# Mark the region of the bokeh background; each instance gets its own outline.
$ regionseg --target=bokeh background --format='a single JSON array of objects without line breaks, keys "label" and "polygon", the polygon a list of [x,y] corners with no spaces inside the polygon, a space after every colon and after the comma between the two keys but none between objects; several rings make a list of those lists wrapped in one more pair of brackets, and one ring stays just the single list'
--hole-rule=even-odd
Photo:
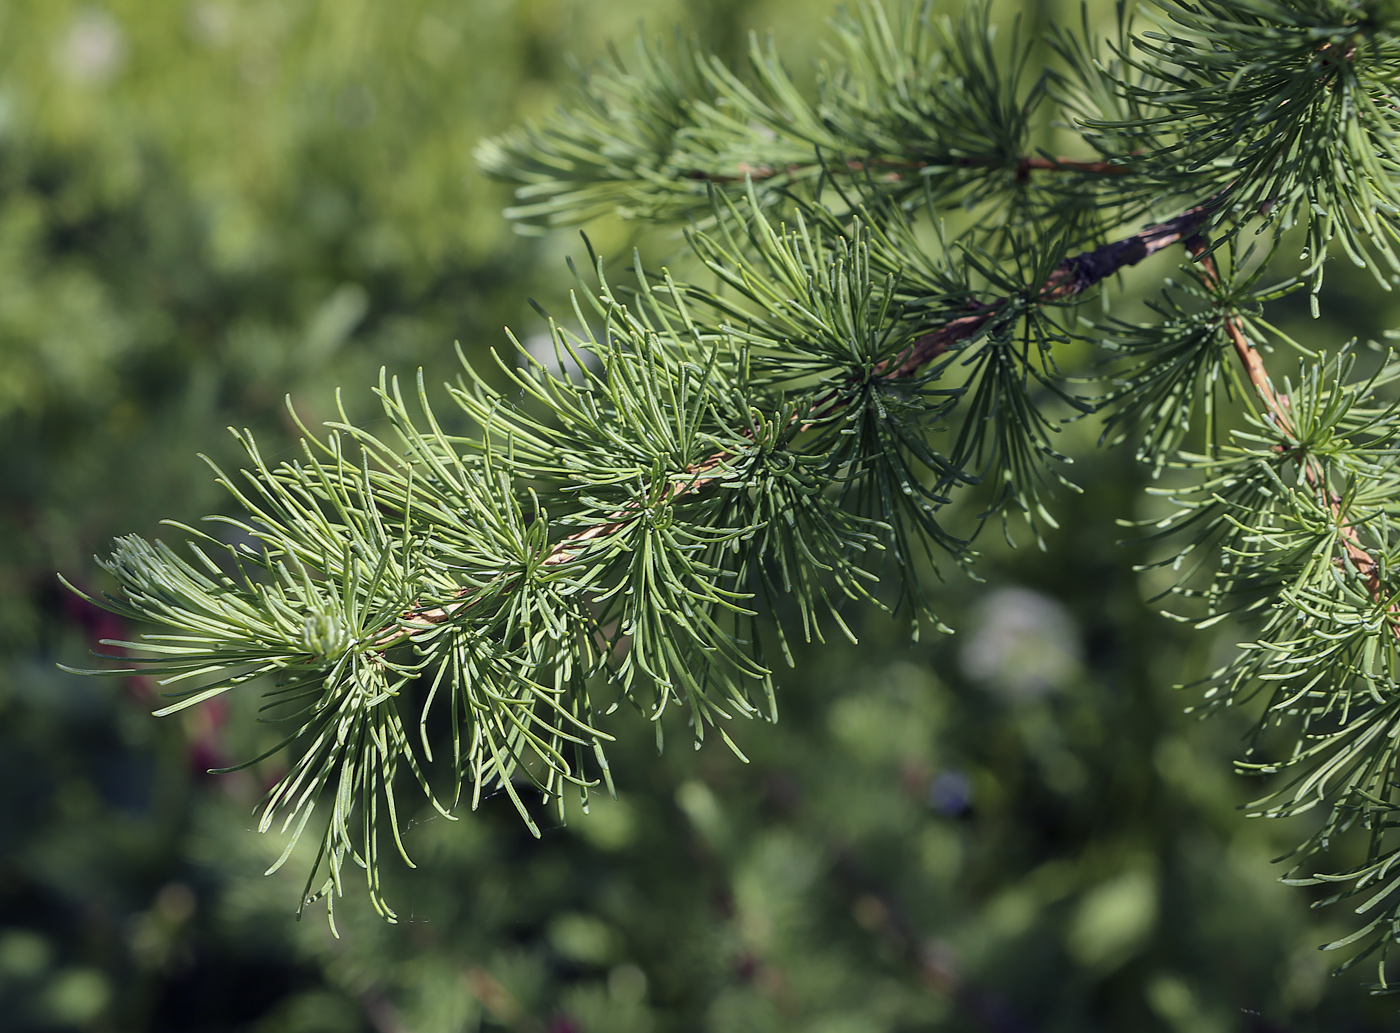
[{"label": "bokeh background", "polygon": [[[252,428],[273,458],[295,448],[285,395],[309,423],[333,416],[337,386],[353,419],[373,422],[378,368],[436,383],[455,375],[454,340],[477,362],[505,343],[502,324],[538,334],[526,297],[562,311],[576,235],[517,236],[499,213],[510,197],[474,170],[475,141],[558,104],[579,63],[676,24],[737,61],[751,29],[773,29],[799,70],[817,54],[826,0],[334,0],[3,0],[0,12],[0,995],[0,1030],[309,1033],[804,1031],[808,1033],[1394,1030],[1395,1000],[1372,998],[1316,946],[1348,930],[1347,915],[1311,910],[1308,891],[1279,886],[1272,861],[1303,829],[1248,820],[1239,808],[1263,787],[1232,772],[1246,718],[1196,722],[1175,683],[1196,677],[1230,640],[1183,630],[1142,600],[1156,587],[1132,571],[1147,556],[1114,521],[1143,514],[1145,476],[1127,452],[1097,452],[1092,425],[1066,431],[1083,494],[1064,493],[1045,549],[1010,549],[988,534],[982,585],[955,576],[935,588],[958,635],[911,645],[899,624],[858,613],[863,642],[808,649],[782,678],[781,723],[735,728],[750,764],[714,746],[656,754],[649,728],[620,718],[614,764],[623,793],[533,841],[502,799],[450,821],[420,816],[405,837],[420,868],[388,873],[401,924],[382,924],[354,892],[338,907],[339,939],[316,910],[294,920],[302,872],[262,876],[281,843],[251,831],[253,811],[277,761],[228,777],[204,772],[257,753],[256,699],[229,699],[159,722],[148,681],[70,676],[100,639],[134,632],[60,589],[55,571],[92,590],[104,587],[92,558],[117,533],[159,534],[162,517],[189,521],[227,506],[197,453],[236,466],[229,426]],[[1341,270],[1330,278],[1323,325],[1283,313],[1300,334],[1329,345],[1400,324],[1395,303]],[[675,257],[675,236],[601,224],[589,233],[620,270],[633,243],[657,263]],[[1044,25],[1058,8],[1006,2],[998,15]]]}]

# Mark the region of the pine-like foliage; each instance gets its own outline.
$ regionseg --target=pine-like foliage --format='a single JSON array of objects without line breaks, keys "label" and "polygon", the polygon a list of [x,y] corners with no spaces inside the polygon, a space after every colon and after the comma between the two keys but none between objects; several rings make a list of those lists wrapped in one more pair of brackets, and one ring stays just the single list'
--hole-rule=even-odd
[{"label": "pine-like foliage", "polygon": [[[1263,313],[1292,289],[1318,289],[1329,248],[1393,280],[1400,200],[1400,13],[1386,0],[1159,0],[1104,41],[1086,24],[1036,42],[996,34],[983,7],[951,20],[928,4],[860,5],[840,16],[813,94],[799,90],[770,45],[754,44],[748,68],[730,69],[685,43],[647,44],[589,76],[573,106],[479,149],[486,170],[519,186],[512,217],[538,227],[614,217],[683,227],[693,274],[639,271],[624,290],[599,263],[579,276],[574,312],[550,328],[558,362],[546,367],[520,346],[450,387],[451,413],[387,375],[378,387],[389,429],[363,430],[345,419],[305,433],[298,458],[270,464],[246,434],[247,468],[217,475],[244,512],[201,529],[173,523],[185,547],[125,538],[103,564],[118,586],[105,604],[163,629],[121,646],[174,697],[165,714],[229,691],[261,691],[294,762],[267,797],[261,819],[319,842],[306,899],[336,899],[349,859],[365,869],[376,906],[380,851],[397,847],[406,790],[449,814],[463,798],[505,792],[533,829],[530,794],[563,804],[609,780],[603,713],[631,707],[656,727],[669,707],[688,707],[696,744],[737,717],[776,714],[773,679],[792,639],[850,632],[841,614],[854,602],[893,608],[919,628],[940,627],[928,573],[975,563],[975,533],[988,518],[1035,528],[1053,520],[1053,488],[1070,483],[1054,438],[1064,420],[1102,412],[1105,444],[1129,443],[1170,482],[1173,513],[1153,529],[1180,575],[1173,612],[1204,625],[1230,619],[1243,644],[1202,688],[1207,708],[1255,704],[1261,718],[1246,764],[1275,776],[1261,814],[1317,813],[1290,879],[1327,884],[1362,915],[1352,960],[1379,952],[1378,987],[1389,989],[1383,958],[1400,933],[1400,850],[1394,842],[1400,721],[1395,451],[1400,415],[1391,399],[1400,367],[1362,348],[1295,345]],[[1140,319],[1104,314],[1118,273],[1166,250],[1180,266]],[[1061,349],[1101,351],[1098,382],[1066,384],[1055,357]],[[1279,344],[1301,371],[1272,380],[1262,355]]]}]

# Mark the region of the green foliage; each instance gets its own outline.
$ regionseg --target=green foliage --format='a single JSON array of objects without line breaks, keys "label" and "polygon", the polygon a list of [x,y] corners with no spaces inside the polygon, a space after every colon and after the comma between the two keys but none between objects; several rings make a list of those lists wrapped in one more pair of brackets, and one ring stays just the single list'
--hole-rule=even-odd
[{"label": "green foliage", "polygon": [[[1144,32],[1124,13],[1109,60],[1088,26],[1055,33],[1058,68],[1029,82],[1032,43],[997,41],[984,6],[950,19],[925,4],[863,5],[836,18],[832,50],[812,96],[757,42],[741,75],[691,42],[639,45],[629,71],[617,58],[587,78],[575,106],[479,147],[484,167],[517,185],[516,219],[546,227],[607,217],[689,225],[687,268],[650,270],[638,254],[633,287],[615,287],[601,259],[578,282],[569,318],[550,322],[551,365],[524,342],[490,364],[469,362],[440,413],[420,377],[413,393],[381,374],[382,421],[364,425],[342,408],[321,433],[303,426],[298,459],[265,460],[251,432],[236,434],[250,465],[218,479],[244,513],[203,530],[177,523],[187,551],[129,536],[103,564],[116,586],[104,603],[124,618],[170,629],[123,641],[110,674],[150,673],[176,700],[165,712],[255,688],[294,760],[266,795],[259,826],[291,832],[271,871],[304,854],[311,870],[302,901],[342,894],[347,861],[364,868],[373,905],[389,918],[381,854],[406,853],[402,830],[421,793],[447,818],[460,800],[504,792],[537,837],[536,796],[557,807],[612,783],[613,711],[634,711],[661,736],[678,708],[696,745],[740,716],[776,717],[775,672],[836,631],[856,639],[858,604],[890,609],[918,628],[955,624],[927,575],[977,564],[978,530],[992,516],[1047,541],[1069,494],[1067,424],[1104,409],[1106,441],[1131,441],[1153,472],[1181,477],[1160,530],[1183,618],[1203,629],[1226,622],[1246,640],[1204,689],[1208,710],[1256,706],[1259,724],[1246,766],[1277,778],[1259,812],[1276,818],[1318,809],[1289,881],[1338,884],[1325,903],[1359,896],[1365,924],[1332,944],[1379,956],[1377,988],[1393,989],[1383,963],[1400,919],[1393,845],[1397,548],[1393,528],[1396,366],[1352,349],[1306,348],[1297,380],[1270,380],[1260,350],[1294,340],[1262,314],[1310,279],[1315,301],[1330,242],[1386,282],[1393,267],[1397,34],[1388,11],[1351,4],[1228,1],[1195,6],[1166,2],[1157,29]],[[1146,868],[1086,896],[1066,950],[1103,966],[1154,922]],[[1184,277],[1136,316],[1117,285],[1127,269],[1181,244]],[[1107,356],[1085,392],[1061,367],[1091,347]],[[607,954],[586,922],[560,927],[561,949]],[[1062,136],[1097,157],[1061,157],[1038,148],[1067,114]],[[801,868],[779,840],[767,867]],[[1245,242],[1268,232],[1267,254]]]},{"label": "green foliage", "polygon": [[517,196],[530,202],[507,212],[515,218],[552,225],[579,222],[604,214],[651,221],[709,217],[708,184],[721,182],[741,191],[752,182],[764,207],[793,191],[806,192],[830,177],[862,176],[870,188],[907,204],[975,202],[1013,190],[1043,86],[1021,82],[1026,53],[1013,44],[1012,58],[998,57],[986,10],[973,9],[956,21],[930,18],[916,5],[905,4],[892,14],[875,5],[859,5],[834,21],[837,40],[821,69],[815,99],[805,96],[783,67],[773,40],[751,42],[747,80],[690,41],[678,40],[672,58],[658,45],[639,41],[632,71],[620,59],[590,75],[578,106],[479,146],[478,157],[485,170],[522,184]]},{"label": "green foliage", "polygon": [[1090,128],[1085,141],[1160,184],[1159,202],[1197,201],[1215,191],[1228,197],[1232,210],[1246,217],[1257,214],[1280,235],[1296,225],[1305,227],[1307,272],[1319,286],[1329,244],[1335,237],[1358,266],[1379,258],[1377,279],[1384,286],[1399,267],[1390,241],[1396,237],[1395,134],[1397,43],[1392,22],[1376,5],[1347,2],[1281,3],[1246,0],[1188,5],[1166,0],[1151,17],[1154,30],[1125,29],[1128,41],[1108,63],[1089,60],[1093,47],[1074,40],[1061,45],[1061,52],[1074,59],[1074,75],[1088,85],[1085,96],[1110,100],[1097,112],[1086,102],[1076,112]]},{"label": "green foliage", "polygon": [[1302,347],[1261,317],[1264,304],[1280,300],[1300,285],[1295,278],[1260,288],[1259,283],[1271,266],[1248,252],[1238,263],[1233,248],[1227,246],[1216,254],[1228,266],[1224,278],[1206,277],[1197,269],[1186,267],[1187,284],[1168,281],[1157,299],[1147,304],[1158,318],[1149,323],[1108,317],[1094,322],[1090,337],[1110,354],[1111,392],[1099,402],[1105,417],[1105,439],[1114,444],[1137,437],[1139,458],[1152,462],[1155,474],[1178,451],[1192,430],[1195,410],[1199,404],[1207,442],[1219,440],[1217,396],[1223,391],[1233,400],[1253,391],[1232,353],[1227,318],[1254,340],[1280,342],[1300,351]]},{"label": "green foliage", "polygon": [[[1395,913],[1391,884],[1383,884],[1394,849],[1385,838],[1392,811],[1396,627],[1391,592],[1376,589],[1396,554],[1389,513],[1397,484],[1392,466],[1397,406],[1377,396],[1400,372],[1392,362],[1360,383],[1354,378],[1355,355],[1347,352],[1309,367],[1297,385],[1286,385],[1291,417],[1282,443],[1277,424],[1256,419],[1214,458],[1196,457],[1204,479],[1173,522],[1222,551],[1218,572],[1200,594],[1212,620],[1258,617],[1254,636],[1228,665],[1210,677],[1205,695],[1210,707],[1242,705],[1258,694],[1267,699],[1245,767],[1283,779],[1257,807],[1257,813],[1280,818],[1322,807],[1320,825],[1293,854],[1295,885],[1342,884],[1323,904],[1364,896],[1355,906],[1365,926],[1328,947],[1367,944],[1348,964],[1380,952],[1379,987],[1387,988],[1384,963]],[[1352,829],[1366,831],[1365,861],[1337,872],[1316,869]]]}]

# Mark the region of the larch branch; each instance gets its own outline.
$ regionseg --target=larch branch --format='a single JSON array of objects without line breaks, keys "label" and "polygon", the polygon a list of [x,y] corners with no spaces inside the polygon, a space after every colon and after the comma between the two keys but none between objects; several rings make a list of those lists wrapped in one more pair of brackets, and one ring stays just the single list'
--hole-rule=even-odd
[{"label": "larch branch", "polygon": [[[1050,303],[1067,300],[1093,287],[1105,279],[1159,251],[1195,236],[1220,204],[1218,197],[1162,223],[1153,225],[1129,236],[1068,258],[1061,262],[1034,295],[1037,302]],[[953,318],[917,338],[905,352],[883,363],[876,371],[876,376],[891,380],[911,377],[956,345],[978,333],[1009,300],[1002,298],[986,303],[974,303],[967,314]],[[403,613],[399,626],[386,629],[374,642],[381,649],[401,643],[414,632],[442,623],[473,603],[486,590],[479,588],[462,588],[455,601]],[[619,510],[614,519],[577,530],[556,542],[541,562],[541,566],[557,566],[575,558],[580,550],[625,528],[636,516],[640,504],[634,503]],[[718,479],[717,469],[733,454],[721,451],[691,466],[664,491],[669,501],[706,489]],[[814,402],[803,424],[808,428],[817,418],[827,418],[841,407],[840,391],[833,391]]]}]

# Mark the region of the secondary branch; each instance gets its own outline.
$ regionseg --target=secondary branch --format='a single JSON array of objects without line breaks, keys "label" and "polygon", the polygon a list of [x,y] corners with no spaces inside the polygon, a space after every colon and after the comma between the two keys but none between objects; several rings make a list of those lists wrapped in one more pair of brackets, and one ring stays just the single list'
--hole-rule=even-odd
[{"label": "secondary branch", "polygon": [[[1380,565],[1363,545],[1355,525],[1346,521],[1342,496],[1327,486],[1325,472],[1315,458],[1299,450],[1296,457],[1304,482],[1324,499],[1338,527],[1338,541],[1351,565],[1364,581],[1372,601],[1380,605],[1386,594],[1380,576]],[[1224,318],[1224,329],[1252,387],[1264,405],[1269,417],[1282,432],[1296,441],[1299,437],[1287,397],[1274,389],[1259,351],[1244,333],[1237,319],[1228,315]],[[1208,243],[1199,235],[1185,242],[1187,250],[1200,264],[1205,284],[1212,289],[1221,284],[1218,268],[1208,251]],[[1386,608],[1393,618],[1400,618],[1400,604],[1393,602]],[[1391,633],[1400,639],[1400,622],[1391,619]],[[1284,445],[1279,451],[1288,451]]]}]

